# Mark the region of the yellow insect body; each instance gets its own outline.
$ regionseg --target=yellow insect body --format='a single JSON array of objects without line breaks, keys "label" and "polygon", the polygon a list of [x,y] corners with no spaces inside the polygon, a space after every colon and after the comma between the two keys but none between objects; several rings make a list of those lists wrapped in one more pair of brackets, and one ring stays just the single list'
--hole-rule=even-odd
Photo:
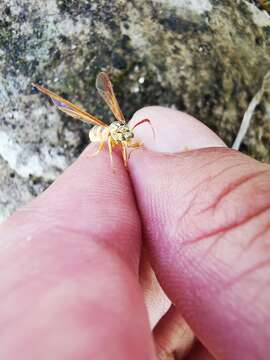
[{"label": "yellow insect body", "polygon": [[96,82],[96,87],[99,93],[113,112],[117,120],[108,125],[96,117],[88,113],[83,109],[78,106],[73,104],[49,90],[37,84],[31,84],[43,93],[49,96],[58,109],[71,116],[74,118],[85,121],[95,126],[90,130],[89,134],[90,142],[99,143],[99,147],[95,155],[102,150],[107,141],[111,161],[112,163],[112,150],[114,146],[121,146],[122,154],[125,166],[127,166],[127,147],[138,148],[142,146],[142,144],[134,141],[134,128],[139,125],[147,122],[151,125],[150,120],[146,119],[141,120],[132,128],[129,127],[120,108],[114,93],[112,85],[107,74],[103,72],[98,74]]},{"label": "yellow insect body", "polygon": [[126,142],[128,146],[129,145],[132,145],[132,141],[131,141],[134,137],[133,129],[132,131],[127,124],[121,124],[120,122],[116,121],[112,123],[107,127],[103,127],[96,125],[89,131],[89,138],[91,142],[105,142],[109,139],[110,135],[113,141],[118,142]]},{"label": "yellow insect body", "polygon": [[108,127],[104,127],[106,128],[96,125],[90,129],[89,133],[89,137],[90,141],[95,143],[100,142],[106,142],[108,139],[110,132]]}]

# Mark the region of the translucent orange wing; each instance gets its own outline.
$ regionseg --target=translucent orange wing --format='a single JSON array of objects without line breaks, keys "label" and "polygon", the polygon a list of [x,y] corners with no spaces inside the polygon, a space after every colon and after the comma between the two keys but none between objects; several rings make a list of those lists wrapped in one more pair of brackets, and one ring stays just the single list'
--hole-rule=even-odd
[{"label": "translucent orange wing", "polygon": [[97,125],[104,127],[105,127],[109,126],[103,122],[103,121],[88,113],[84,110],[76,105],[73,104],[61,97],[49,90],[37,84],[32,83],[32,85],[36,88],[41,92],[49,96],[57,107],[58,109],[74,118],[82,120],[92,124]]},{"label": "translucent orange wing", "polygon": [[110,80],[108,76],[105,72],[100,72],[102,73],[99,73],[96,79],[96,87],[99,93],[105,101],[113,113],[117,120],[121,123],[126,123],[126,121],[122,112],[119,105],[114,92],[113,87]]}]

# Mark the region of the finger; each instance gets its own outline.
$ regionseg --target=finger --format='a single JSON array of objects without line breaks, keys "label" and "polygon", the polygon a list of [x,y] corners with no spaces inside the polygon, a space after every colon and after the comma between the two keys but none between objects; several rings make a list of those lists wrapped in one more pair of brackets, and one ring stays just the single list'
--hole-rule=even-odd
[{"label": "finger", "polygon": [[94,149],[90,147],[82,155],[51,187],[35,200],[20,210],[0,227],[0,262],[1,266],[0,281],[0,290],[1,304],[0,315],[1,359],[124,359],[150,359],[155,357],[147,317],[137,279],[140,248],[140,223],[134,202],[129,180],[120,158],[114,154],[115,173],[110,166],[108,154],[103,152],[94,158],[90,156]]},{"label": "finger", "polygon": [[[151,261],[158,276],[160,283],[198,337],[214,356],[224,359],[255,358],[263,358],[267,355],[270,333],[268,328],[270,295],[269,289],[270,263],[269,257],[270,219],[270,175],[269,166],[258,162],[238,152],[221,147],[204,149],[172,155],[159,154],[143,150],[137,150],[130,161],[130,171],[143,221],[147,243],[150,250]],[[180,128],[184,145],[190,148],[190,136],[196,136],[197,142],[201,143],[201,136],[205,137],[204,143],[207,144],[207,132],[205,128],[201,133],[198,125],[196,133],[192,133],[188,123],[183,123],[182,118],[186,116],[178,112],[178,119],[174,111],[159,109],[146,109],[135,116],[153,118],[156,132],[166,128],[168,118],[173,118]],[[215,146],[213,134],[209,132],[209,146]],[[147,144],[147,135],[145,141],[142,132],[141,139]],[[169,133],[166,140],[170,143]]]},{"label": "finger", "polygon": [[171,302],[166,295],[160,286],[157,280],[154,272],[149,261],[148,256],[146,249],[143,249],[142,254],[140,265],[140,274],[139,272],[140,284],[143,291],[145,304],[147,309],[151,328],[152,330],[158,322],[162,317],[170,308]]},{"label": "finger", "polygon": [[168,311],[158,323],[154,330],[154,339],[157,351],[157,356],[159,360],[164,360],[175,359],[179,360],[184,358],[190,350],[194,342],[194,335],[192,331],[183,318],[180,312],[172,305]]},{"label": "finger", "polygon": [[[179,111],[170,111],[170,117],[166,108],[154,107],[148,107],[146,113],[140,111],[135,114],[131,121],[131,126],[137,124],[145,115],[149,117],[152,126],[155,132],[155,136],[153,136],[152,128],[147,125],[136,127],[136,136],[148,149],[157,150],[160,152],[176,152],[188,150],[185,142],[187,134],[183,134],[178,124],[179,120]],[[146,261],[144,255],[141,268],[141,283],[144,290],[145,301],[152,326],[156,324],[168,310],[170,303],[157,281],[154,272],[151,267],[149,261]],[[214,146],[225,146],[224,142],[208,129],[200,124],[197,120],[187,114],[183,114],[181,121],[185,126],[189,125],[189,133],[192,140],[188,146],[195,148],[209,145],[209,137],[211,136]],[[172,315],[170,311],[161,322],[156,330],[159,341],[167,343],[166,349],[164,346],[163,352],[168,354],[167,350],[173,343],[176,348],[178,339],[179,348],[182,346],[182,339],[175,337],[173,333],[175,330],[177,333],[183,329],[183,322],[177,332],[174,326],[173,332],[171,323],[178,324],[178,316]],[[203,136],[198,140],[194,135],[198,130],[209,135],[207,144]],[[166,128],[160,124],[160,118],[166,122]]]}]

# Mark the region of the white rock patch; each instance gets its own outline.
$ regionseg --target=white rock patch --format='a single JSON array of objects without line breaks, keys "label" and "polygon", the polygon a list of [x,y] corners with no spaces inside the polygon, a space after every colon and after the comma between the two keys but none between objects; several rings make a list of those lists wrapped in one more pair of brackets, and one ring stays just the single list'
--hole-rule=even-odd
[{"label": "white rock patch", "polygon": [[156,2],[160,3],[174,7],[180,8],[184,8],[195,12],[199,14],[203,14],[204,12],[211,11],[213,6],[209,0],[153,0]]},{"label": "white rock patch", "polygon": [[[26,145],[25,146],[21,146],[16,143],[9,137],[7,133],[0,131],[0,154],[3,159],[7,161],[11,169],[15,171],[19,175],[24,178],[28,178],[29,174],[37,177],[41,177],[45,180],[54,180],[57,175],[57,172],[64,170],[68,166],[67,161],[63,155],[60,155],[55,152],[51,153],[48,148],[44,146],[40,149],[40,153],[38,154],[31,153]],[[25,155],[28,153],[28,157]]]},{"label": "white rock patch", "polygon": [[263,11],[259,9],[253,4],[246,1],[245,2],[249,9],[252,14],[253,20],[255,24],[261,27],[270,26],[270,15],[265,11]]}]

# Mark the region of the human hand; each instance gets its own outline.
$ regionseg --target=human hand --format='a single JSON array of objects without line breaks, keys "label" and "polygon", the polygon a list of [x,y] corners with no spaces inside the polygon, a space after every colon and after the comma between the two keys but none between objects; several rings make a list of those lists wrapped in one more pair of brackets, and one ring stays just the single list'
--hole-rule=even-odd
[{"label": "human hand", "polygon": [[[0,256],[1,269],[0,292],[1,297],[0,326],[1,342],[0,359],[155,359],[155,352],[141,288],[138,284],[138,271],[142,238],[148,249],[149,257],[160,283],[173,303],[174,316],[170,316],[170,310],[157,324],[154,330],[154,338],[157,342],[165,338],[171,319],[177,319],[180,328],[179,312],[205,347],[190,353],[188,359],[210,359],[212,354],[216,359],[267,358],[269,338],[268,328],[270,293],[268,288],[269,270],[269,214],[270,174],[268,166],[224,147],[222,141],[202,124],[181,113],[161,108],[146,108],[136,113],[133,121],[147,117],[151,119],[157,136],[152,140],[151,129],[142,126],[136,130],[147,148],[158,151],[177,152],[187,148],[191,151],[172,155],[143,150],[132,151],[129,164],[130,180],[119,156],[114,155],[115,174],[111,170],[107,152],[91,159],[92,146],[43,194],[9,218],[0,228],[1,239]],[[174,352],[181,359],[181,334],[168,344],[168,352]],[[157,321],[162,314],[161,307],[148,300],[150,316]],[[150,298],[146,280],[143,285],[146,298]],[[220,147],[197,150],[211,146]]]}]

